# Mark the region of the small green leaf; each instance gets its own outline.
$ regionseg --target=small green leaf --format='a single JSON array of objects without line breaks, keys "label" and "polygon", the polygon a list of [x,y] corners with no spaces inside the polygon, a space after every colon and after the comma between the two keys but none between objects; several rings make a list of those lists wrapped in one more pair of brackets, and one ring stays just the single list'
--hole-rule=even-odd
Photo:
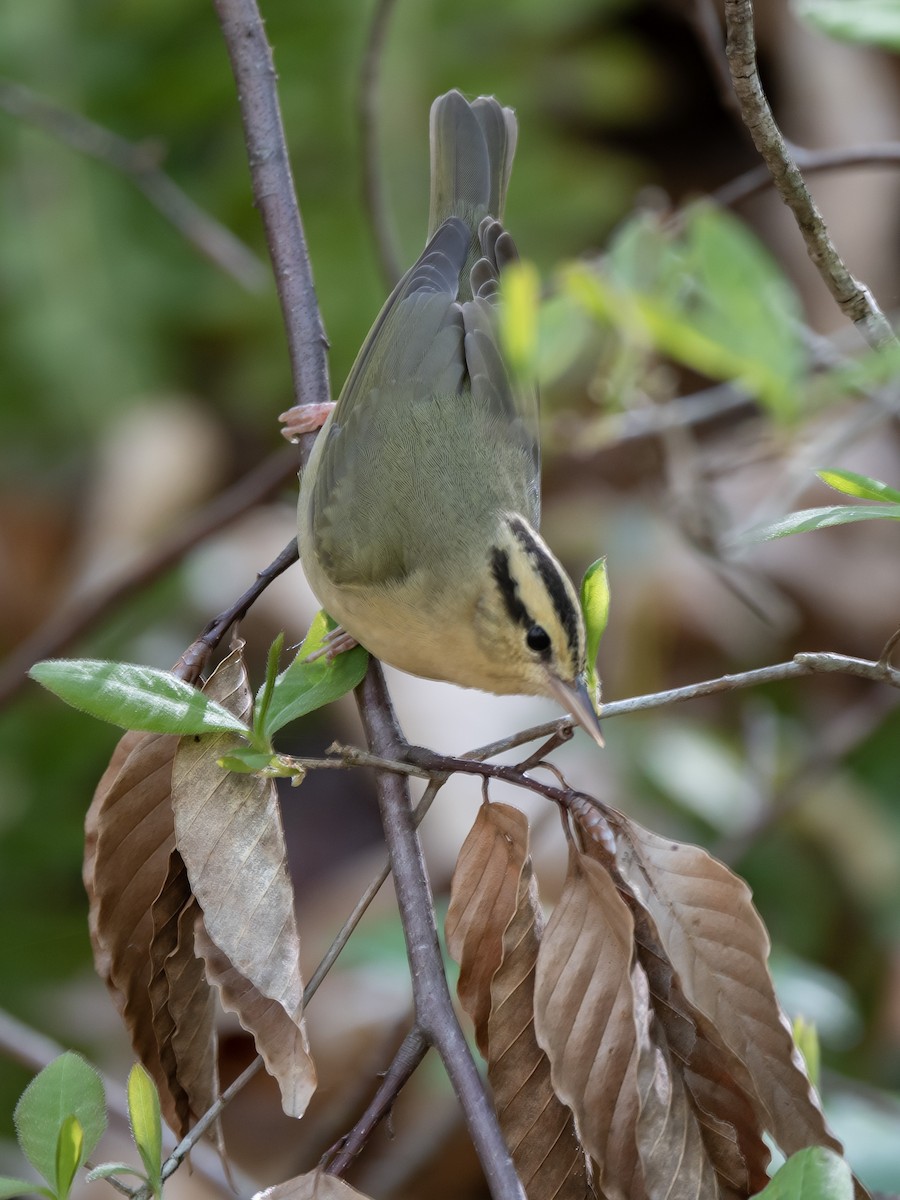
[{"label": "small green leaf", "polygon": [[599,700],[599,683],[596,667],[596,662],[600,643],[608,621],[610,597],[606,559],[602,557],[594,562],[586,571],[580,588],[580,601],[584,617],[586,634],[586,659],[589,688],[594,696]]},{"label": "small green leaf", "polygon": [[819,1082],[821,1057],[819,1040],[816,1025],[801,1016],[796,1016],[793,1022],[793,1038],[804,1060],[808,1076],[814,1087],[818,1087]]},{"label": "small green leaf", "polygon": [[0,1200],[9,1200],[26,1195],[40,1195],[55,1200],[55,1193],[50,1189],[33,1182],[0,1175]]},{"label": "small green leaf", "polygon": [[514,373],[521,378],[533,378],[535,373],[535,352],[537,341],[538,317],[540,302],[540,278],[536,267],[530,262],[521,261],[509,265],[503,272],[499,326],[499,333],[506,359]]},{"label": "small green leaf", "polygon": [[63,1121],[58,1134],[56,1148],[56,1193],[58,1200],[67,1200],[76,1172],[83,1162],[84,1144],[84,1131],[76,1115],[69,1115]]},{"label": "small green leaf", "polygon": [[160,1103],[157,1090],[150,1076],[140,1063],[135,1063],[129,1075],[127,1089],[129,1118],[133,1137],[147,1173],[147,1178],[154,1195],[159,1196],[161,1192],[162,1137]]},{"label": "small green leaf", "polygon": [[854,1187],[852,1173],[847,1163],[830,1149],[822,1147],[811,1147],[800,1151],[790,1157],[777,1172],[766,1187],[757,1196],[757,1200],[854,1200]]},{"label": "small green leaf", "polygon": [[836,469],[824,469],[817,472],[818,477],[829,486],[842,493],[872,500],[900,503],[900,492],[882,482],[869,477],[848,471]]},{"label": "small green leaf", "polygon": [[759,542],[772,540],[796,533],[812,531],[823,528],[871,519],[887,519],[900,520],[900,505],[884,504],[879,506],[863,505],[826,507],[803,510],[793,513],[778,521],[749,530],[740,538],[741,542]]},{"label": "small green leaf", "polygon": [[359,684],[365,674],[368,664],[368,653],[360,646],[339,654],[331,661],[325,655],[311,662],[305,661],[310,654],[321,648],[328,630],[336,627],[323,611],[319,611],[293,662],[276,678],[271,695],[271,699],[261,733],[268,740],[280,729],[292,721],[338,698]]},{"label": "small green leaf", "polygon": [[100,719],[127,729],[184,735],[226,731],[248,734],[247,727],[223,706],[207,698],[198,690],[170,673],[138,665],[97,660],[48,660],[35,664],[29,672],[30,676],[70,705]]},{"label": "small green leaf", "polygon": [[895,0],[793,0],[793,8],[798,17],[821,32],[837,40],[876,45],[889,50],[900,50],[900,8]]},{"label": "small green leaf", "polygon": [[268,652],[265,679],[264,685],[256,699],[253,716],[253,731],[259,735],[265,724],[265,720],[270,704],[279,664],[284,645],[284,633],[280,632],[274,640]]},{"label": "small green leaf", "polygon": [[121,1162],[107,1162],[99,1165],[86,1174],[85,1181],[90,1182],[123,1174],[133,1175],[149,1183],[144,1172],[127,1163]]},{"label": "small green leaf", "polygon": [[239,774],[259,774],[272,778],[291,778],[300,783],[307,773],[305,768],[297,764],[287,757],[276,753],[237,748],[230,753],[217,760],[218,765],[224,769]]},{"label": "small green leaf", "polygon": [[57,1175],[57,1147],[61,1130],[69,1117],[77,1117],[83,1133],[83,1156],[89,1157],[106,1128],[106,1112],[103,1085],[97,1072],[78,1054],[67,1052],[49,1064],[31,1082],[20,1097],[14,1113],[14,1120],[19,1144],[29,1161],[51,1186],[55,1184]]}]

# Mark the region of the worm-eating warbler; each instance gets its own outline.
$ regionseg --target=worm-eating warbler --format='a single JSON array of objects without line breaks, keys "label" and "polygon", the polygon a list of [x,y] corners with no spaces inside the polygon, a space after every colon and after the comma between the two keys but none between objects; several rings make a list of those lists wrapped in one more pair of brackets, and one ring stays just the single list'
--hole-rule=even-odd
[{"label": "worm-eating warbler", "polygon": [[[322,428],[300,485],[299,540],[302,563],[314,593],[347,635],[384,661],[413,674],[497,693],[547,694],[555,697],[603,745],[585,681],[585,630],[578,599],[570,579],[537,532],[540,508],[536,389],[510,376],[498,343],[496,308],[500,273],[517,256],[514,242],[500,225],[517,135],[515,113],[488,96],[470,103],[453,90],[435,101],[430,112],[431,192],[428,241],[420,257],[392,291],[359,353],[335,408]],[[309,426],[290,423],[298,410],[290,410],[285,436]]]}]

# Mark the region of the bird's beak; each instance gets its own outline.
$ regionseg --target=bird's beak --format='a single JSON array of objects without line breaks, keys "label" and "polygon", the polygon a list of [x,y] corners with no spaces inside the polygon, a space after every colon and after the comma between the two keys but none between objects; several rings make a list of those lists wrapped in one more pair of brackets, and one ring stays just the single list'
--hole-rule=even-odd
[{"label": "bird's beak", "polygon": [[600,726],[600,722],[592,702],[585,678],[581,676],[573,683],[566,683],[548,671],[547,678],[550,692],[563,708],[570,712],[577,722],[595,741],[601,748],[605,745]]}]

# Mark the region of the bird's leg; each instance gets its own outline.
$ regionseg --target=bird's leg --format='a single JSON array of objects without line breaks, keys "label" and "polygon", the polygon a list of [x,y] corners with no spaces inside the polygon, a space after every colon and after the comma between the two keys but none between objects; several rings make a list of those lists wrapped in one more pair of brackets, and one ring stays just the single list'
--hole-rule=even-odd
[{"label": "bird's leg", "polygon": [[289,441],[296,442],[301,435],[319,430],[335,407],[334,402],[296,405],[278,416],[282,426],[281,433]]},{"label": "bird's leg", "polygon": [[324,656],[330,662],[338,655],[352,649],[358,645],[357,641],[341,627],[337,627],[326,634],[321,647],[307,656],[305,661],[312,662]]}]

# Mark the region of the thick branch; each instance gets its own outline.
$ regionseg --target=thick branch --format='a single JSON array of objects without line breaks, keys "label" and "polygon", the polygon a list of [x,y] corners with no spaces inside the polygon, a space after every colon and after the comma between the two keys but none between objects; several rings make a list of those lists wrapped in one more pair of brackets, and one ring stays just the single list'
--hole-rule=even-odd
[{"label": "thick branch", "polygon": [[[304,230],[295,194],[277,94],[275,68],[256,0],[215,0],[215,7],[225,39],[237,87],[255,203],[262,217],[284,319],[293,376],[296,403],[328,403],[330,394],[326,352],[327,342],[317,303]],[[312,434],[301,439],[301,459],[305,462],[312,446]]]},{"label": "thick branch", "polygon": [[866,341],[876,349],[891,344],[897,340],[888,322],[868,290],[852,276],[840,257],[829,235],[824,221],[807,189],[799,169],[791,156],[763,91],[757,69],[752,0],[724,0],[727,36],[726,53],[743,120],[768,168],[779,193],[794,215],[811,259],[840,308],[855,324]]},{"label": "thick branch", "polygon": [[[411,970],[417,1024],[439,1053],[459,1099],[469,1133],[481,1161],[494,1200],[525,1200],[525,1195],[470,1050],[455,1015],[444,972],[435,923],[433,900],[415,827],[407,781],[398,775],[381,771],[377,779],[379,801]],[[380,666],[373,660],[363,684],[356,691],[368,743],[374,752],[383,758],[402,758],[406,747],[389,700]]]}]

